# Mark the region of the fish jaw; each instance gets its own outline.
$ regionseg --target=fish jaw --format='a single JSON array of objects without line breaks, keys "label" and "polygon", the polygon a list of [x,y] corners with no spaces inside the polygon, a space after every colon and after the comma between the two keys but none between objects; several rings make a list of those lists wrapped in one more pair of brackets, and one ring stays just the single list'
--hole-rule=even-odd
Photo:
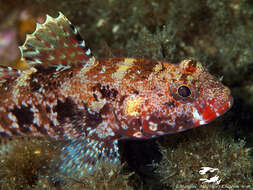
[{"label": "fish jaw", "polygon": [[227,112],[232,106],[233,104],[233,100],[232,96],[229,96],[228,99],[228,101],[220,105],[218,106],[220,107],[215,107],[214,100],[208,101],[208,102],[203,110],[201,109],[199,110],[197,109],[193,111],[193,117],[195,121],[194,124],[195,127],[209,123]]}]

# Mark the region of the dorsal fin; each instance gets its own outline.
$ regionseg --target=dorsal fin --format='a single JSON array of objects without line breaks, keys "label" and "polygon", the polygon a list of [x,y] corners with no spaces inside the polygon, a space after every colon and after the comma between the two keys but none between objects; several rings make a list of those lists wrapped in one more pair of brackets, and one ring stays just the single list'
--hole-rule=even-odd
[{"label": "dorsal fin", "polygon": [[0,66],[0,84],[3,83],[8,80],[12,80],[15,79],[20,76],[21,72],[20,70],[14,69],[10,67],[2,66]]},{"label": "dorsal fin", "polygon": [[46,21],[42,24],[37,23],[35,31],[31,34],[27,35],[25,43],[20,48],[22,58],[26,61],[28,65],[32,66],[36,65],[40,65],[43,67],[57,67],[57,70],[63,68],[68,68],[71,66],[81,64],[81,65],[90,64],[94,63],[94,58],[89,48],[85,45],[85,41],[81,37],[77,30],[63,14],[59,12],[59,15],[56,19],[46,14]]}]

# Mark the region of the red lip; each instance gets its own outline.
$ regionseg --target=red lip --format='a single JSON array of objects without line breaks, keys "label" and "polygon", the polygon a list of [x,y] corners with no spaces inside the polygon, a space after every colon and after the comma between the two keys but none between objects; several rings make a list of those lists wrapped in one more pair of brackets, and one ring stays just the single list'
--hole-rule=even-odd
[{"label": "red lip", "polygon": [[230,96],[228,101],[217,108],[214,107],[214,100],[210,101],[209,103],[204,109],[202,113],[200,113],[200,116],[202,116],[201,120],[196,120],[195,125],[196,126],[197,126],[201,125],[206,124],[212,121],[225,113],[232,107],[233,103],[233,98]]}]

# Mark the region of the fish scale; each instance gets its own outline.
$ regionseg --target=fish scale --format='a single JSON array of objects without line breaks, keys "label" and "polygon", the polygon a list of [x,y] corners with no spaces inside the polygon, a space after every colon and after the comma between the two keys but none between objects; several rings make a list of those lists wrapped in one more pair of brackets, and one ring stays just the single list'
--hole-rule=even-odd
[{"label": "fish scale", "polygon": [[128,58],[116,58],[96,59],[93,55],[76,29],[61,12],[57,18],[53,18],[47,15],[46,23],[38,24],[34,33],[27,35],[26,41],[20,48],[22,56],[21,60],[26,62],[30,67],[22,71],[0,66],[1,95],[0,100],[0,138],[20,136],[38,136],[58,140],[62,143],[59,159],[56,164],[62,173],[81,176],[86,172],[94,172],[100,162],[105,162],[119,164],[118,139],[146,139],[179,132],[206,124],[223,114],[232,106],[233,99],[228,88],[212,75],[199,62],[187,59],[175,64],[157,60]]}]

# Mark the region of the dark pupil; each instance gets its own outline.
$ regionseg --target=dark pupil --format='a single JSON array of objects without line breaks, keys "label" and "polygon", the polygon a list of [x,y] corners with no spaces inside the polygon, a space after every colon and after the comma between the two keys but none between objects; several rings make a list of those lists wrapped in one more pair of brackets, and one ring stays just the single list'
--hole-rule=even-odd
[{"label": "dark pupil", "polygon": [[190,89],[186,86],[182,86],[178,88],[178,94],[183,97],[187,97],[191,95],[191,93]]}]

